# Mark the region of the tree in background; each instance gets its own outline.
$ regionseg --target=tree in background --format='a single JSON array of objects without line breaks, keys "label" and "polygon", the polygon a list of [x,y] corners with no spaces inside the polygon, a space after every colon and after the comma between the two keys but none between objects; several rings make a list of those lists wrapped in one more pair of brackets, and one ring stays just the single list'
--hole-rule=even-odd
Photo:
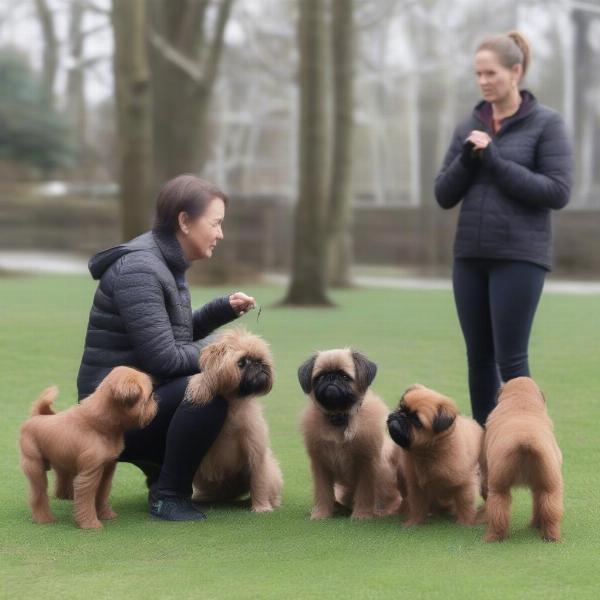
[{"label": "tree in background", "polygon": [[35,7],[39,22],[42,35],[44,49],[43,52],[43,88],[42,103],[48,107],[54,107],[54,86],[58,69],[58,61],[59,43],[57,38],[53,12],[50,8],[45,0],[34,0]]},{"label": "tree in background", "polygon": [[[300,60],[298,81],[300,97],[299,152],[299,186],[296,210],[291,283],[285,302],[289,304],[331,304],[325,292],[328,284],[340,287],[349,287],[352,256],[351,216],[352,212],[352,180],[355,37],[353,0],[331,0],[328,13],[323,2],[299,2],[298,43]],[[329,102],[332,109],[331,123],[327,119]],[[326,22],[330,22],[330,31],[326,30]],[[331,73],[331,85],[326,84]],[[327,44],[328,38],[331,44],[328,52]]]},{"label": "tree in background", "polygon": [[85,79],[85,72],[82,66],[85,38],[82,29],[84,13],[84,5],[82,0],[72,0],[70,12],[68,44],[69,44],[69,56],[70,64],[68,69],[66,89],[66,100],[67,114],[72,124],[72,144],[80,162],[83,162],[86,146],[85,137],[87,125],[86,127],[86,103],[84,91]]},{"label": "tree in background", "polygon": [[41,110],[41,105],[45,100],[47,92],[46,82],[31,67],[26,57],[16,50],[4,49],[0,52],[0,160],[10,161],[34,168],[45,178],[49,177],[55,169],[67,166],[73,157],[68,143],[69,134],[66,120],[51,106],[45,106]]},{"label": "tree in background", "polygon": [[146,49],[146,0],[113,0],[112,18],[114,37],[114,74],[118,129],[120,202],[122,217],[122,238],[129,239],[147,230],[150,224],[152,209],[151,188],[152,162],[151,109],[150,73]]},{"label": "tree in background", "polygon": [[331,50],[333,81],[333,142],[328,204],[327,227],[328,282],[337,287],[347,287],[351,285],[352,243],[352,205],[353,195],[352,182],[354,88],[355,32],[354,27],[353,0],[331,0]]},{"label": "tree in background", "polygon": [[233,0],[214,2],[207,0],[152,0],[113,0],[114,69],[120,154],[120,189],[123,218],[123,237],[129,238],[147,229],[150,223],[152,196],[165,181],[184,172],[200,173],[210,142],[207,120],[209,106],[224,42],[224,33]]},{"label": "tree in background", "polygon": [[149,5],[149,37],[151,44],[152,92],[153,104],[154,168],[154,183],[157,188],[166,180],[184,172],[200,173],[213,140],[207,128],[210,103],[224,44],[224,34],[234,0],[222,0],[215,2],[208,0],[152,0]]},{"label": "tree in background", "polygon": [[300,0],[298,26],[299,69],[298,80],[300,96],[299,157],[299,194],[295,211],[293,251],[291,281],[284,304],[299,305],[330,305],[326,292],[326,230],[325,223],[327,190],[326,91],[325,85],[326,43],[323,3],[319,0]]}]

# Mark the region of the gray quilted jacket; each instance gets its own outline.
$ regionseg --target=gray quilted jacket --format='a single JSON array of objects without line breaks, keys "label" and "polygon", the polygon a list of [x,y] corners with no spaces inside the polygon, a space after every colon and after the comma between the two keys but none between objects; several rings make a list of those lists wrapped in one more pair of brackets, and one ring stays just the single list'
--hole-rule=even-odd
[{"label": "gray quilted jacket", "polygon": [[112,368],[119,365],[125,365],[140,369],[154,377],[157,383],[163,383],[173,378],[198,373],[198,362],[202,339],[218,327],[237,318],[226,297],[217,298],[193,313],[185,273],[189,265],[175,236],[147,232],[129,242],[98,253],[89,260],[89,269],[94,279],[99,280],[90,314],[83,355],[77,380],[79,399],[88,396]]},{"label": "gray quilted jacket", "polygon": [[[549,270],[552,265],[552,211],[563,208],[568,202],[572,183],[573,165],[572,151],[562,118],[556,111],[539,104],[530,92],[522,91],[522,104],[516,114],[504,120],[499,131],[493,136],[491,126],[491,105],[485,101],[478,104],[471,115],[457,127],[435,183],[435,193],[438,204],[445,209],[452,208],[462,200],[454,245],[454,256],[458,258],[475,257],[521,260],[537,264]],[[475,129],[486,131],[492,138],[492,142],[478,157],[463,145],[470,132]]]}]

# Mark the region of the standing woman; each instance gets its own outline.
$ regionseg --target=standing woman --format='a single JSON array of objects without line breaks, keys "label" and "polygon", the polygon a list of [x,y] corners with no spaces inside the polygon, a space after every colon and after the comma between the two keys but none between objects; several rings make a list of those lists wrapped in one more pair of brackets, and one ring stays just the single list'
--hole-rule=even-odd
[{"label": "standing woman", "polygon": [[540,104],[530,91],[518,89],[530,63],[530,50],[527,42],[517,31],[488,38],[478,46],[475,56],[475,72],[483,99],[457,128],[435,184],[436,199],[442,208],[450,209],[462,201],[454,246],[453,287],[456,306],[467,349],[470,394],[473,416],[482,426],[495,405],[497,392],[502,382],[516,377],[529,375],[528,346],[531,327],[546,276],[552,265],[552,211],[563,208],[569,200],[573,169],[572,151],[561,116],[553,110]]},{"label": "standing woman", "polygon": [[158,195],[153,229],[126,243],[96,254],[88,263],[93,279],[99,280],[90,314],[84,350],[77,380],[79,399],[87,397],[114,366],[127,365],[146,372],[154,379],[159,412],[147,428],[126,432],[125,448],[118,460],[135,464],[145,472],[150,490],[150,515],[167,520],[199,520],[206,517],[191,501],[192,482],[196,469],[218,435],[227,415],[227,402],[218,396],[208,404],[199,406],[183,400],[189,377],[197,372],[202,339],[218,327],[233,320],[254,306],[254,299],[240,292],[214,300],[193,312],[185,274],[193,261],[210,258],[218,242],[223,239],[222,227],[227,203],[227,196],[215,186],[193,175],[183,175],[166,182]]}]

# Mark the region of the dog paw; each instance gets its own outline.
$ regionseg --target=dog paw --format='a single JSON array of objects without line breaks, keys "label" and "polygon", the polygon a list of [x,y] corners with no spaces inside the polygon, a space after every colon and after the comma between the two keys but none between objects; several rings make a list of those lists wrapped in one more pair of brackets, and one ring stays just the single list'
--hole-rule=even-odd
[{"label": "dog paw", "polygon": [[321,520],[329,518],[332,516],[332,511],[323,510],[319,509],[314,509],[311,514],[311,520]]},{"label": "dog paw", "polygon": [[101,520],[92,520],[90,521],[89,521],[78,523],[78,526],[82,529],[100,529],[104,527],[100,521]]},{"label": "dog paw", "polygon": [[487,543],[500,542],[501,542],[506,539],[506,536],[501,534],[493,533],[488,533],[483,537],[483,541]]},{"label": "dog paw", "polygon": [[251,511],[255,513],[264,513],[273,512],[273,508],[270,504],[266,504],[264,505],[260,505],[252,506]]},{"label": "dog paw", "polygon": [[48,524],[56,522],[56,518],[51,514],[46,514],[44,515],[37,515],[33,517],[33,521],[37,524]]},{"label": "dog paw", "polygon": [[400,497],[381,507],[377,507],[375,512],[375,516],[379,517],[383,517],[398,514],[400,513],[402,505],[402,500]]},{"label": "dog paw", "polygon": [[560,541],[560,537],[561,537],[559,528],[543,528],[540,532],[540,536],[544,542],[555,542]]},{"label": "dog paw", "polygon": [[116,519],[118,515],[118,514],[109,507],[102,509],[98,512],[98,515],[99,519],[104,520],[109,520]]},{"label": "dog paw", "polygon": [[356,511],[351,514],[351,519],[354,520],[365,520],[372,519],[374,516],[373,512],[365,511]]},{"label": "dog paw", "polygon": [[415,527],[422,524],[423,523],[423,519],[409,519],[406,521],[404,521],[403,526],[404,528],[408,528]]}]

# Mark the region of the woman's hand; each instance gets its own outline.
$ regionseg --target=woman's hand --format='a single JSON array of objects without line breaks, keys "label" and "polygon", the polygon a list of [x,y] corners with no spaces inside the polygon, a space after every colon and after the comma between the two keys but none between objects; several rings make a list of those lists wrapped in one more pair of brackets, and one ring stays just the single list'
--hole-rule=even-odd
[{"label": "woman's hand", "polygon": [[492,141],[490,136],[486,132],[478,130],[472,130],[465,142],[470,142],[474,147],[474,151],[478,152],[484,150]]},{"label": "woman's hand", "polygon": [[256,302],[254,298],[245,294],[242,292],[236,292],[229,296],[229,301],[232,308],[236,313],[239,317],[244,314],[256,306]]}]

